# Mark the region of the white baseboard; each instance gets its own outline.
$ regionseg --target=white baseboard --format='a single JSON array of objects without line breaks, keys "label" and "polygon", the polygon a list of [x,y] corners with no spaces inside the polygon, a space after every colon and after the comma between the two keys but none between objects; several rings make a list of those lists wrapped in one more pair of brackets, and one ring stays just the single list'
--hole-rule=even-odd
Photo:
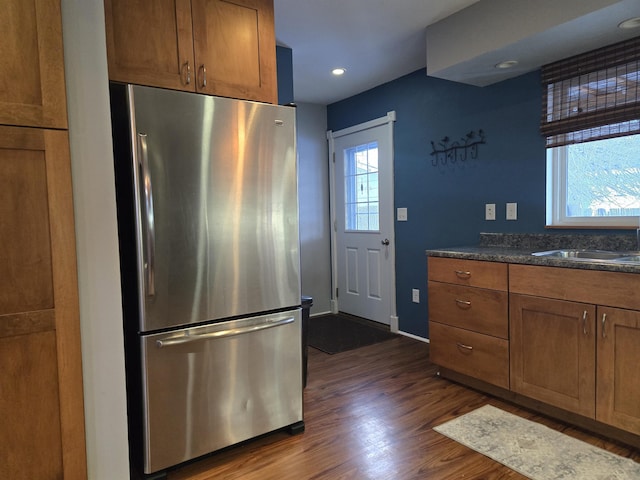
[{"label": "white baseboard", "polygon": [[430,340],[426,338],[415,335],[406,332],[400,331],[395,332],[395,333],[412,338],[416,340],[421,341],[425,343],[430,343]]},{"label": "white baseboard", "polygon": [[391,316],[390,317],[390,331],[393,333],[399,333],[399,317],[394,315],[393,315]]},{"label": "white baseboard", "polygon": [[328,313],[338,314],[338,302],[335,300],[331,300],[330,303],[331,312]]}]

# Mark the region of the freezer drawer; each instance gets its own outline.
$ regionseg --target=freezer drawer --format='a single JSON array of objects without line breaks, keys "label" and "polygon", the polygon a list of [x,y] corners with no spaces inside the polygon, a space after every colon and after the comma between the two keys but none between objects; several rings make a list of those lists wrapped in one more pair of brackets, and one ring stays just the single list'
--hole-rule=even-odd
[{"label": "freezer drawer", "polygon": [[151,473],[256,436],[302,421],[301,309],[292,311],[219,323],[142,337],[143,378],[145,473]]}]

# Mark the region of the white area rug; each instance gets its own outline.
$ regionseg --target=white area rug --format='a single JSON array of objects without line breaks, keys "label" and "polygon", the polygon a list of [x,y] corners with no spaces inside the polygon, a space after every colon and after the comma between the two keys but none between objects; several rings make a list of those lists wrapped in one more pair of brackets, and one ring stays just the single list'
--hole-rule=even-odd
[{"label": "white area rug", "polygon": [[640,480],[640,464],[568,436],[545,426],[506,412],[490,405],[486,405],[478,409],[435,427],[434,430],[534,480],[550,480],[565,479],[588,480]]}]

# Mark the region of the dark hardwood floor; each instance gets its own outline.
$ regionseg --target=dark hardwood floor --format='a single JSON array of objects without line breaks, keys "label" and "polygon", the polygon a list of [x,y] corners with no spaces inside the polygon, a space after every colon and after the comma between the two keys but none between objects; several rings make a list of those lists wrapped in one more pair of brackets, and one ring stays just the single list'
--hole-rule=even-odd
[{"label": "dark hardwood floor", "polygon": [[436,368],[428,361],[428,344],[404,337],[334,355],[330,355],[309,348],[309,377],[304,396],[306,432],[293,437],[283,432],[277,432],[225,450],[170,472],[169,480],[241,479],[245,480],[382,479],[524,479],[527,478],[433,431],[432,427],[486,404],[490,404],[533,420],[618,454],[640,461],[640,452],[624,445],[587,433],[438,377]]}]

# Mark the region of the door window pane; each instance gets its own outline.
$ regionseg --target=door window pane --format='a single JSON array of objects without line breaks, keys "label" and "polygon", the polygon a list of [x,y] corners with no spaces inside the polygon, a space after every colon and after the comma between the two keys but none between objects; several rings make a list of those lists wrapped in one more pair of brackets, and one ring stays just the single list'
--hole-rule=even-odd
[{"label": "door window pane", "polygon": [[376,141],[372,143],[355,146],[344,151],[345,161],[345,225],[347,230],[362,231],[379,231],[379,198],[378,175],[378,146]]}]

